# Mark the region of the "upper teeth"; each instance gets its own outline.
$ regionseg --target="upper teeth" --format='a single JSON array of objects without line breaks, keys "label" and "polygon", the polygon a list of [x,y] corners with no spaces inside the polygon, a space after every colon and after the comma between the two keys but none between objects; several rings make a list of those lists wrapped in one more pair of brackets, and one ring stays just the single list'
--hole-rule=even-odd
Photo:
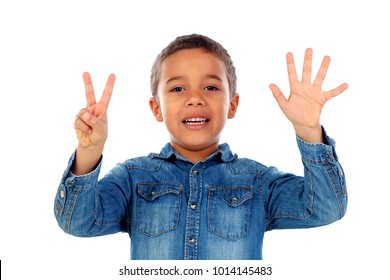
[{"label": "upper teeth", "polygon": [[183,122],[186,123],[206,123],[207,121],[207,119],[203,118],[189,118],[191,119],[187,119]]}]

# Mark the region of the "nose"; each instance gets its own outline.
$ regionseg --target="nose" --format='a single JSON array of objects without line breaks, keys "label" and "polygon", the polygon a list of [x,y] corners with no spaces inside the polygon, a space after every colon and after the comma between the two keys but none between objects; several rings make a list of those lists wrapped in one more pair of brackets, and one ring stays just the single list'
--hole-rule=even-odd
[{"label": "nose", "polygon": [[204,106],[206,103],[204,99],[204,97],[202,93],[198,91],[191,91],[193,92],[189,92],[188,97],[186,101],[186,106],[189,107],[193,107]]}]

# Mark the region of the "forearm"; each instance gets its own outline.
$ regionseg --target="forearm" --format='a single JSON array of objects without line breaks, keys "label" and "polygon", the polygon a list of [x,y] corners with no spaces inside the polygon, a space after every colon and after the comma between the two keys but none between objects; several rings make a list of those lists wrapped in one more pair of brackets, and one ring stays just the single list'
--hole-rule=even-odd
[{"label": "forearm", "polygon": [[102,161],[99,162],[94,170],[82,176],[76,176],[70,173],[71,166],[73,166],[75,161],[75,154],[73,154],[70,159],[63,175],[56,194],[54,208],[55,216],[60,227],[67,233],[76,236],[81,236],[86,237],[93,236],[97,236],[119,232],[124,230],[123,223],[127,212],[127,202],[130,201],[130,184],[126,166],[121,164],[114,168],[99,181],[99,177]]},{"label": "forearm", "polygon": [[304,166],[305,182],[306,188],[308,188],[313,195],[312,213],[317,225],[323,225],[331,223],[342,218],[345,214],[348,200],[345,176],[344,172],[338,158],[335,147],[335,141],[327,136],[325,130],[321,130],[327,144],[317,144],[305,143],[303,139],[296,138]]},{"label": "forearm", "polygon": [[266,189],[262,192],[268,197],[269,225],[269,229],[302,228],[321,226],[331,223],[343,217],[346,211],[347,203],[347,191],[344,172],[337,158],[334,140],[326,136],[325,130],[323,133],[328,145],[318,144],[312,144],[297,138],[298,145],[304,166],[304,176],[302,177],[286,173],[279,174],[274,171],[265,174],[263,180],[263,185],[270,185],[269,190]]}]

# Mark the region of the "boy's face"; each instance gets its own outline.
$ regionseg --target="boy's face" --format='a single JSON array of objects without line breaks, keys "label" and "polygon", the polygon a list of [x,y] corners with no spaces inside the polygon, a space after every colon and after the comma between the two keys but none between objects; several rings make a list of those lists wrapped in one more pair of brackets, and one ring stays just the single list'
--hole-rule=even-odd
[{"label": "boy's face", "polygon": [[162,62],[156,101],[153,97],[150,101],[151,108],[156,118],[160,122],[164,121],[170,135],[173,148],[187,158],[194,162],[200,161],[217,150],[221,133],[228,118],[233,118],[237,109],[239,97],[236,95],[230,99],[229,86],[224,65],[214,54],[206,52],[202,49],[184,49],[169,56]]}]

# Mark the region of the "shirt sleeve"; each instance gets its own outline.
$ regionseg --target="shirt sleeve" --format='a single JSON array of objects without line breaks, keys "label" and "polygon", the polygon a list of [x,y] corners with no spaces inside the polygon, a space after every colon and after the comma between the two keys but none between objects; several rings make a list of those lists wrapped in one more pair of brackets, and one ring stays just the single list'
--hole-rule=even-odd
[{"label": "shirt sleeve", "polygon": [[327,144],[311,144],[297,137],[297,142],[300,152],[304,169],[304,176],[296,176],[292,174],[282,173],[275,168],[270,168],[263,177],[263,187],[262,191],[266,194],[267,200],[266,206],[267,210],[267,222],[268,230],[277,229],[300,228],[316,227],[329,224],[342,218],[346,212],[348,199],[346,186],[345,175],[342,167],[338,160],[335,148],[335,141],[327,136],[326,132],[324,131]]},{"label": "shirt sleeve", "polygon": [[84,237],[97,236],[116,233],[123,231],[127,231],[126,218],[128,214],[128,209],[127,205],[130,198],[129,183],[127,169],[123,164],[119,164],[114,168],[102,179],[98,180],[102,162],[102,157],[96,169],[87,174],[80,176],[76,176],[70,172],[75,157],[75,152],[71,157],[65,170],[55,196],[54,213],[59,226],[67,233],[72,235]]}]

